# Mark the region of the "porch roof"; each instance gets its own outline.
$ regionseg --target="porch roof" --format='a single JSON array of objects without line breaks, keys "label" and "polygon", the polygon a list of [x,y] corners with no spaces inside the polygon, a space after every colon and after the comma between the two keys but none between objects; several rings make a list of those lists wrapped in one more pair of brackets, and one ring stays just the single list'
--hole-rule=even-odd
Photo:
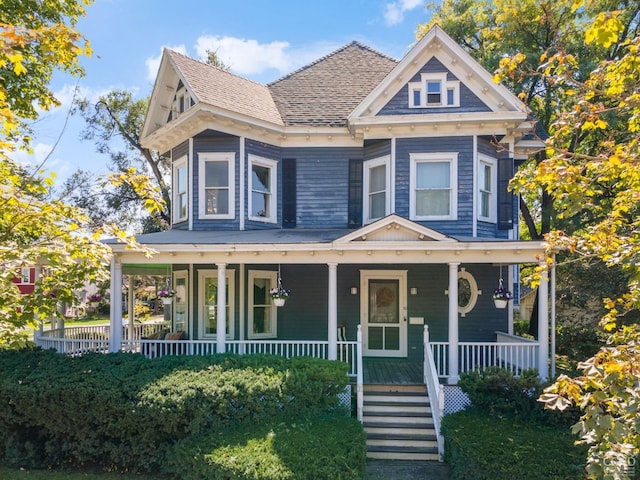
[{"label": "porch roof", "polygon": [[349,229],[280,229],[237,231],[199,231],[175,230],[141,235],[136,238],[138,242],[156,252],[151,259],[136,251],[128,250],[126,246],[113,239],[105,241],[125,263],[251,263],[365,263],[369,264],[434,263],[537,263],[544,259],[545,244],[540,241],[523,241],[475,238],[457,238],[445,236],[414,223],[392,216],[357,230]]}]

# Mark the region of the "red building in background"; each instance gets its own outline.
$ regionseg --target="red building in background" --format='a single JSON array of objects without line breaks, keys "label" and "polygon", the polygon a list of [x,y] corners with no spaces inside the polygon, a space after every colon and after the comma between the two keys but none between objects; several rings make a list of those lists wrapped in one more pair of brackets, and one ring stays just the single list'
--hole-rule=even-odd
[{"label": "red building in background", "polygon": [[35,268],[23,267],[20,271],[19,275],[13,278],[12,282],[16,283],[21,293],[24,294],[33,293],[35,286]]}]

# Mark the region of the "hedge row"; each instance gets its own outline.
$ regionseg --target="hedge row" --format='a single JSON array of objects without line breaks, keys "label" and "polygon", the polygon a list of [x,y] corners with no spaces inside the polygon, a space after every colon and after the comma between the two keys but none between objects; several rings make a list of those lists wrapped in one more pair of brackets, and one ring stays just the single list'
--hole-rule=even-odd
[{"label": "hedge row", "polygon": [[0,463],[13,466],[36,467],[91,464],[122,471],[158,471],[166,463],[176,442],[190,437],[228,432],[230,426],[251,423],[255,425],[281,415],[293,418],[317,415],[339,409],[336,394],[344,389],[347,381],[347,364],[308,358],[285,359],[280,357],[219,355],[207,357],[168,357],[152,360],[133,354],[88,355],[72,358],[46,351],[0,352],[0,404],[6,407],[0,409]]}]

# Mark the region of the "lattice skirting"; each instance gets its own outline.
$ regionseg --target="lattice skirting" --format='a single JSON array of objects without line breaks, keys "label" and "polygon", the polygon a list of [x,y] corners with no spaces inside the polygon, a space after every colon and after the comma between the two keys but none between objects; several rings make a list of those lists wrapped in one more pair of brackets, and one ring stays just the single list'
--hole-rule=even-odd
[{"label": "lattice skirting", "polygon": [[351,384],[347,384],[344,391],[338,394],[339,405],[342,406],[346,407],[351,410],[351,402],[352,386]]},{"label": "lattice skirting", "polygon": [[451,414],[463,410],[470,405],[470,401],[466,393],[463,392],[460,387],[453,385],[444,385],[444,414]]}]

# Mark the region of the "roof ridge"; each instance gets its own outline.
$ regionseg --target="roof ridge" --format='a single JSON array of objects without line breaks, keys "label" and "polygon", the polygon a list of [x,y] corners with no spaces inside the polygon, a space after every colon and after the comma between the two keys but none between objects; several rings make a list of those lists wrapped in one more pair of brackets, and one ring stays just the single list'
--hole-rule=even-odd
[{"label": "roof ridge", "polygon": [[269,87],[296,74],[320,63],[352,46],[357,46],[373,53],[379,56],[390,60],[397,63],[398,60],[380,52],[356,40],[354,40],[339,48],[317,59],[312,62],[293,71],[265,85]]},{"label": "roof ridge", "polygon": [[206,62],[189,56],[168,48],[166,49],[169,53],[180,56],[188,60],[198,63],[202,65],[216,70],[220,72],[234,77],[254,84],[262,87],[266,87],[267,85],[245,77],[239,75],[214,65],[207,63]]}]

